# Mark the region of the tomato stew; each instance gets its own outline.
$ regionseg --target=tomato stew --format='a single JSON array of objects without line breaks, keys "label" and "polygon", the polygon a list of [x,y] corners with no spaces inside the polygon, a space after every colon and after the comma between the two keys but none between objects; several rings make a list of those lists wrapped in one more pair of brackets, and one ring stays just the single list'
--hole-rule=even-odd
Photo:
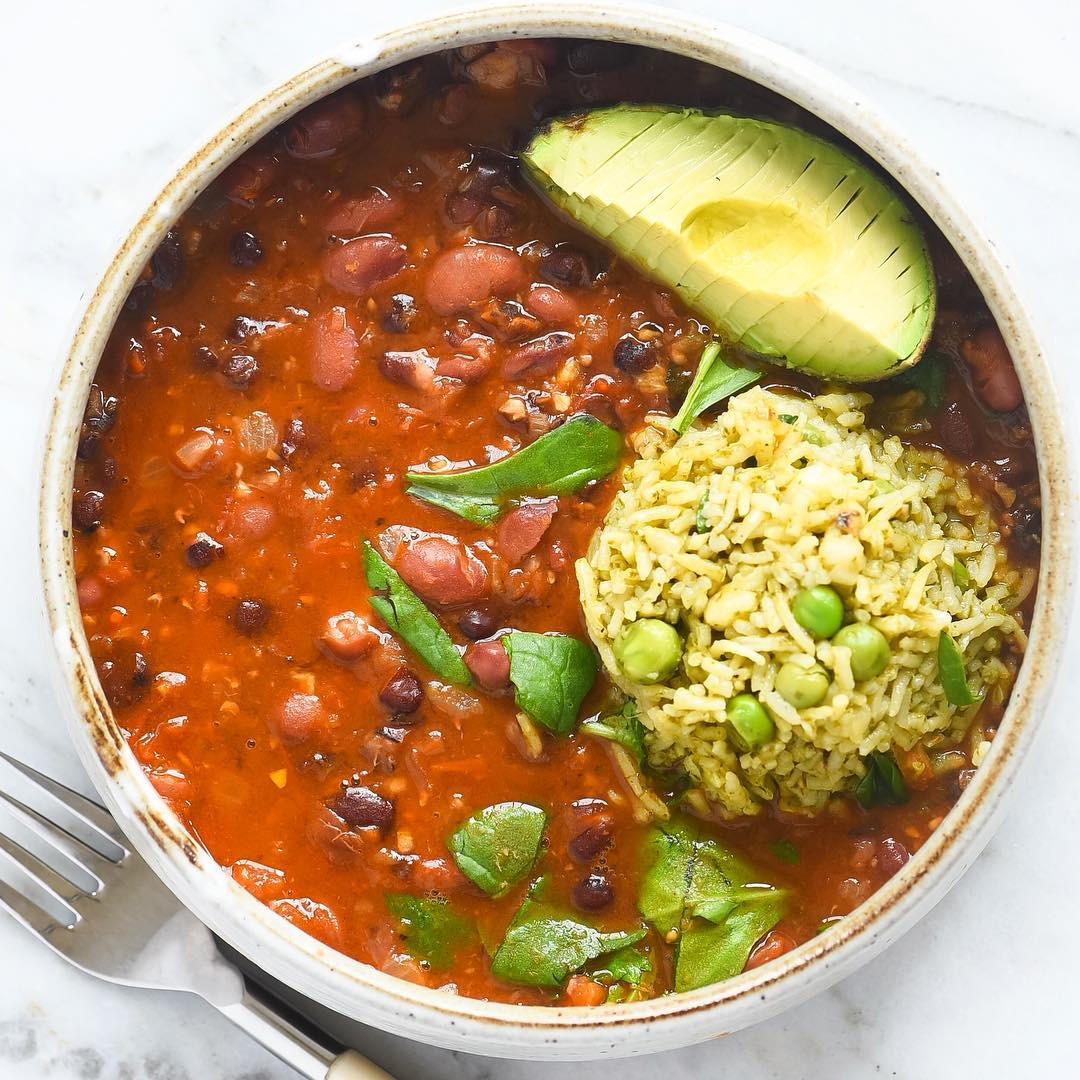
[{"label": "tomato stew", "polygon": [[[499,634],[508,628],[585,637],[573,571],[617,488],[618,472],[574,494],[527,503],[492,525],[473,524],[404,493],[410,466],[490,463],[584,412],[627,434],[651,411],[671,412],[709,334],[676,300],[582,235],[520,181],[513,151],[546,114],[640,95],[770,115],[821,131],[821,122],[751,84],[694,62],[647,50],[593,42],[518,41],[433,55],[348,87],[284,124],[230,167],[171,228],[121,314],[90,393],[76,467],[73,524],[79,602],[102,684],[135,755],[157,789],[233,879],[279,914],[341,951],[403,978],[480,998],[533,1004],[590,1004],[669,991],[674,937],[650,929],[634,947],[652,966],[648,977],[617,979],[598,952],[539,987],[493,974],[491,956],[528,890],[530,876],[486,889],[463,873],[447,842],[468,816],[499,802],[531,803],[548,815],[534,872],[546,875],[543,903],[596,932],[638,931],[644,824],[604,741],[578,732],[560,738],[520,723]],[[813,820],[770,813],[742,822],[697,824],[790,895],[785,915],[749,954],[750,967],[769,961],[849,912],[902,867],[944,817],[971,774],[970,748],[992,734],[1001,708],[980,710],[970,737],[939,770],[917,753],[899,763],[911,793],[907,803],[866,808],[840,796]],[[1021,565],[1036,565],[1039,545],[1038,488],[1030,432],[1012,363],[976,289],[952,250],[933,236],[941,299],[934,345],[947,376],[943,400],[919,411],[904,388],[879,387],[874,421],[952,455],[991,503]],[[474,677],[470,688],[436,676],[373,609],[359,542],[367,538],[438,617]],[[806,393],[813,380],[770,368],[764,383]],[[580,714],[602,711],[611,691],[601,675]],[[675,795],[678,779],[654,777],[660,794]]]}]

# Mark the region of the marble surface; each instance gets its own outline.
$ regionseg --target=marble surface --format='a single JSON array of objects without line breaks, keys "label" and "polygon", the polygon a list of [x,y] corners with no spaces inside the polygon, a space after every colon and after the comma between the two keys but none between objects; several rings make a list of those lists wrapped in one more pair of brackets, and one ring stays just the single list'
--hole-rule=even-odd
[{"label": "marble surface", "polygon": [[[6,108],[0,175],[0,416],[0,587],[0,743],[74,783],[81,783],[51,689],[44,631],[38,609],[35,538],[36,456],[59,351],[79,295],[104,265],[118,238],[184,152],[247,99],[343,40],[380,28],[382,18],[354,0],[183,0],[113,0],[105,5],[69,0],[17,5],[8,0],[0,84]],[[898,946],[834,990],[769,1024],[707,1046],[619,1064],[624,1080],[652,1077],[902,1077],[1074,1075],[1076,912],[1080,873],[1074,842],[1080,826],[1078,694],[1072,671],[1060,688],[1000,832],[960,885]],[[754,6],[725,0],[683,0],[670,6],[733,22],[790,46],[848,79],[923,150],[997,244],[1034,316],[1062,397],[1073,407],[1079,399],[1077,272],[1080,222],[1073,205],[1080,175],[1080,6],[1069,0],[908,0],[902,7],[854,0],[779,0]],[[0,917],[0,1077],[69,1080],[269,1080],[292,1075],[199,1001],[103,985],[68,968]],[[574,1076],[582,1066],[490,1061],[406,1044],[374,1032],[364,1048],[400,1078],[535,1080]],[[396,9],[420,14],[436,4],[407,0]]]}]

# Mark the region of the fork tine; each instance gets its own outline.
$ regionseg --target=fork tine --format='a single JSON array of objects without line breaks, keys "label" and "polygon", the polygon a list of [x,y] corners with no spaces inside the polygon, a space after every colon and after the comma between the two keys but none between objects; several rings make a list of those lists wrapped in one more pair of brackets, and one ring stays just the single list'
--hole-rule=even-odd
[{"label": "fork tine", "polygon": [[[90,846],[112,861],[119,861],[129,850],[121,831],[107,811],[94,801],[63,785],[1,750],[0,757],[14,769],[51,795],[66,811],[72,818],[61,826],[71,835]],[[79,832],[70,828],[71,819],[83,827]]]},{"label": "fork tine", "polygon": [[48,941],[56,929],[71,929],[78,921],[77,915],[72,913],[73,917],[69,926],[59,921],[0,876],[0,908],[5,910],[34,934]]},{"label": "fork tine", "polygon": [[79,922],[80,917],[72,902],[79,893],[71,884],[28,851],[0,832],[0,867],[6,865],[13,873],[23,887],[6,877],[1,878],[6,884],[22,893],[25,899],[38,907],[55,921],[70,928]]},{"label": "fork tine", "polygon": [[[83,844],[58,825],[33,808],[0,789],[0,830],[5,831],[14,840],[82,890],[93,895],[99,894],[105,883],[98,871],[104,872],[107,867],[117,865],[106,860],[93,849]],[[9,824],[15,824],[14,833],[9,828]],[[9,823],[4,822],[3,817],[11,818]]]}]

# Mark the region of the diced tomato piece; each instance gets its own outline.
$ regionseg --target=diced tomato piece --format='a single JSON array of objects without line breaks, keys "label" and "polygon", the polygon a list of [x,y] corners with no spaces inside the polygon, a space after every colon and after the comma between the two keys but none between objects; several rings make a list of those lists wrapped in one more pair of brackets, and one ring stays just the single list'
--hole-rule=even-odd
[{"label": "diced tomato piece", "polygon": [[777,930],[772,930],[756,945],[751,953],[744,970],[751,970],[769,962],[795,948],[796,944],[793,938],[785,932]]},{"label": "diced tomato piece", "polygon": [[607,988],[597,981],[583,975],[573,975],[567,982],[565,993],[569,1005],[580,1007],[590,1007],[604,1004],[607,998]]}]

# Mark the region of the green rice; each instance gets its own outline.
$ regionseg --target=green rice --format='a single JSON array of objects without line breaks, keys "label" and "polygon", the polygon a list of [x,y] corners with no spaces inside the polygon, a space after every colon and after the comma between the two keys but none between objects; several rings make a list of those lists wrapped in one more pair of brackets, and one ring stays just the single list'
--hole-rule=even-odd
[{"label": "green rice", "polygon": [[[834,793],[854,788],[870,751],[954,744],[963,736],[975,710],[949,704],[937,675],[938,634],[945,629],[963,652],[970,688],[977,694],[1006,695],[1014,672],[999,656],[1007,638],[1022,652],[1025,633],[1011,611],[1030,586],[1024,573],[1010,568],[1001,537],[986,506],[943,454],[911,447],[864,424],[867,394],[833,393],[808,400],[755,388],[736,397],[713,425],[676,438],[661,418],[636,435],[637,460],[624,471],[624,485],[576,572],[588,630],[612,678],[637,704],[651,764],[661,768],[681,768],[716,809],[729,816],[752,814],[774,799],[784,810],[814,812]],[[849,650],[813,639],[795,620],[790,604],[802,588],[830,584],[844,599],[848,620],[867,621],[884,633],[891,646],[891,662],[877,678],[857,684],[851,675]],[[646,686],[627,680],[614,660],[612,645],[623,626],[648,616],[676,625],[685,643],[682,665],[667,682]],[[725,722],[726,702],[742,691],[754,692],[775,721],[775,738],[751,752],[739,752]],[[797,711],[773,688],[776,671],[788,660],[822,663],[833,680],[820,706]],[[967,587],[958,586],[951,566],[959,559],[968,571]]]}]

